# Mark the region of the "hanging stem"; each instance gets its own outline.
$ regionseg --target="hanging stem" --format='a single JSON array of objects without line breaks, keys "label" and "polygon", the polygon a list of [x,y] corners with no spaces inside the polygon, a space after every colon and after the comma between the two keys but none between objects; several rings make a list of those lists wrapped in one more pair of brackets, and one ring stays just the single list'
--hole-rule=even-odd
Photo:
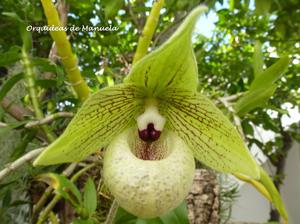
[{"label": "hanging stem", "polygon": [[[31,100],[32,104],[36,117],[36,118],[41,119],[45,118],[44,117],[43,112],[41,111],[39,102],[36,89],[35,82],[35,75],[28,55],[24,46],[22,49],[22,61],[24,66],[25,72],[25,76],[27,84],[27,86]],[[44,132],[45,132],[47,139],[51,142],[53,142],[55,139],[54,133],[53,135],[47,125],[42,125],[41,127]]]},{"label": "hanging stem", "polygon": [[136,52],[134,56],[133,63],[134,64],[144,56],[145,56],[147,52],[154,34],[154,32],[157,26],[159,20],[160,12],[161,9],[164,3],[164,0],[154,0],[154,4],[153,5],[149,16],[144,27],[141,35],[139,39],[137,48]]},{"label": "hanging stem", "polygon": [[81,101],[83,101],[89,96],[90,90],[88,86],[82,77],[77,63],[78,63],[76,55],[72,53],[71,45],[64,30],[62,30],[63,26],[62,26],[56,9],[54,5],[51,0],[41,0],[47,20],[49,26],[52,26],[61,30],[57,31],[50,31],[50,34],[55,43],[57,47],[58,54],[64,67],[67,74],[67,77],[77,94]]}]

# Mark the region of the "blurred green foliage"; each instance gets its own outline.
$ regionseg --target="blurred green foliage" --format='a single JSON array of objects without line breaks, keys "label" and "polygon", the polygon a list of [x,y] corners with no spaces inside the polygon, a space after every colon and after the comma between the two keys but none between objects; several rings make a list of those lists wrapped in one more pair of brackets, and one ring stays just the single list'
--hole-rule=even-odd
[{"label": "blurred green foliage", "polygon": [[[289,55],[289,65],[283,76],[277,77],[271,98],[268,93],[261,105],[241,114],[241,123],[249,147],[256,144],[277,168],[286,157],[290,139],[299,140],[299,121],[285,125],[282,118],[290,114],[283,105],[288,105],[292,108],[297,108],[300,103],[300,19],[299,0],[257,1],[241,0],[206,0],[200,2],[209,5],[211,13],[216,13],[217,19],[211,38],[195,34],[194,44],[200,79],[199,90],[213,99],[236,95],[251,90],[251,84],[258,72],[268,68],[284,55]],[[66,12],[68,26],[117,26],[119,30],[112,32],[68,32],[74,51],[78,56],[80,69],[92,91],[120,82],[128,74],[139,36],[151,7],[151,1],[131,0],[86,0],[82,1],[68,0]],[[0,135],[1,156],[0,160],[1,170],[4,164],[45,143],[41,138],[37,138],[40,129],[24,129],[24,123],[35,118],[30,111],[32,109],[21,73],[20,62],[20,49],[22,45],[22,37],[18,28],[18,23],[10,17],[15,14],[27,25],[42,26],[46,24],[40,1],[2,0],[0,6],[0,96],[9,99],[10,104],[30,110],[21,120],[17,120],[2,108],[0,108],[0,116],[1,122],[8,124],[9,128],[1,128]],[[76,112],[80,104],[64,75],[64,70],[56,56],[49,61],[49,53],[53,43],[48,32],[26,32],[32,37],[31,58],[34,68],[42,110],[46,115],[61,111]],[[45,172],[45,168],[33,169],[28,165],[0,183],[0,219],[7,223],[28,223],[30,219],[30,182],[33,174]],[[200,3],[195,0],[166,0],[151,49],[156,48],[170,36],[189,11]],[[52,121],[50,128],[59,136],[71,119],[63,118]],[[275,133],[274,138],[265,142],[254,133],[258,127]],[[278,187],[284,178],[284,171],[277,169],[275,179]],[[222,104],[217,105],[232,118],[230,111]],[[57,166],[48,169],[57,170]]]}]

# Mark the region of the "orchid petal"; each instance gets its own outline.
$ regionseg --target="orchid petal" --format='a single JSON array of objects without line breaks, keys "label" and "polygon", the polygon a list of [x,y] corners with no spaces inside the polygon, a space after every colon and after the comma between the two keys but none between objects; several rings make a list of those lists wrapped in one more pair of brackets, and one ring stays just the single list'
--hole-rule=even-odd
[{"label": "orchid petal", "polygon": [[192,32],[199,15],[206,11],[207,7],[201,6],[192,11],[175,33],[161,46],[156,50],[147,55],[135,64],[125,82],[130,83],[134,83],[138,85],[143,85],[149,89],[150,93],[157,97],[166,87],[175,87],[185,89],[194,90],[196,91],[198,83],[198,76],[197,65],[194,54],[191,41],[192,37]]},{"label": "orchid petal", "polygon": [[34,161],[34,165],[45,165],[79,161],[83,159],[90,154],[107,145],[113,138],[130,125],[134,124],[134,117],[140,112],[142,105],[143,91],[132,84],[123,84],[112,87],[105,88],[90,97],[83,105],[77,114],[68,126],[64,133],[53,143]]},{"label": "orchid petal", "polygon": [[137,144],[141,148],[141,143],[135,128],[133,129],[128,129],[114,139],[105,152],[103,163],[103,175],[105,183],[113,194],[119,205],[131,213],[142,218],[153,218],[162,215],[178,206],[184,200],[192,186],[194,176],[195,164],[193,155],[185,143],[177,135],[170,131],[165,131],[160,138],[155,144],[154,148],[164,154],[162,159],[156,160],[143,160],[137,157]]},{"label": "orchid petal", "polygon": [[173,89],[167,89],[160,97],[160,106],[161,112],[167,119],[166,127],[174,131],[177,135],[183,139],[193,152],[196,158],[205,164],[219,171],[227,173],[241,173],[256,179],[259,179],[259,169],[254,159],[250,154],[238,132],[230,122],[213,103],[201,94],[184,90],[171,88]]}]

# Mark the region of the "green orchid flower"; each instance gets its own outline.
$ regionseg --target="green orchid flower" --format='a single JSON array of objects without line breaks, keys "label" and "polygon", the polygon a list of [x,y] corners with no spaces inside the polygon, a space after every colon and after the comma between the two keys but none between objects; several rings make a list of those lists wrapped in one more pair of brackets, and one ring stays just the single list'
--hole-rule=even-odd
[{"label": "green orchid flower", "polygon": [[133,66],[130,73],[123,83],[112,87],[105,88],[89,97],[61,136],[53,143],[34,161],[34,165],[46,165],[78,161],[103,147],[107,147],[104,157],[103,173],[105,182],[121,207],[139,217],[150,218],[159,216],[176,207],[184,200],[192,184],[195,167],[194,158],[206,165],[220,172],[236,174],[250,182],[256,182],[259,189],[270,197],[282,214],[287,218],[283,204],[277,191],[270,182],[268,177],[256,163],[236,129],[222,113],[209,99],[197,92],[198,79],[197,66],[191,42],[193,29],[199,15],[205,11],[205,6],[194,9],[170,39],[157,49],[144,57]]}]

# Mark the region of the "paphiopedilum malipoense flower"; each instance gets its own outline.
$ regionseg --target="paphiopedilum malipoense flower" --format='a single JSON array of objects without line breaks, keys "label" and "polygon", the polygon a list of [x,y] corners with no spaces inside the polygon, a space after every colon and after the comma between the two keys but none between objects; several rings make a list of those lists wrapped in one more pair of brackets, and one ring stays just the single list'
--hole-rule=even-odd
[{"label": "paphiopedilum malipoense flower", "polygon": [[124,83],[103,89],[91,96],[83,105],[62,135],[35,160],[34,165],[45,165],[69,162],[79,161],[102,147],[107,147],[104,157],[103,173],[105,182],[120,205],[130,212],[140,217],[149,218],[158,216],[179,205],[186,196],[191,186],[195,168],[194,157],[215,170],[227,173],[237,173],[259,181],[261,170],[247,149],[239,134],[230,122],[215,106],[209,99],[197,92],[198,79],[197,72],[197,66],[191,43],[193,29],[198,16],[204,11],[206,7],[199,7],[194,9],[170,39],[157,49],[136,63]]}]

